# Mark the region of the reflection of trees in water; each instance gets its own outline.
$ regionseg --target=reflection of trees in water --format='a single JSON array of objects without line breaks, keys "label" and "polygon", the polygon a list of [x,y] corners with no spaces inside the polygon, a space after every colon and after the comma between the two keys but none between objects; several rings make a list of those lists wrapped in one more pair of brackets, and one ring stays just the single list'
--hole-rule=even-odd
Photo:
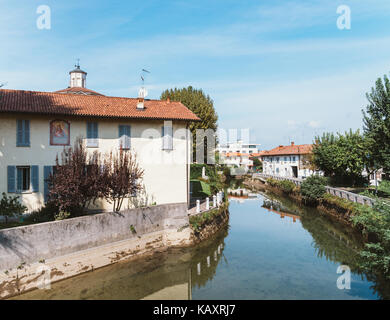
[{"label": "reflection of trees in water", "polygon": [[222,254],[225,247],[224,239],[228,236],[228,227],[223,228],[217,235],[208,241],[199,245],[195,250],[192,257],[191,262],[191,275],[192,287],[196,287],[199,288],[206,285],[209,280],[212,280],[216,273],[216,270],[220,262],[223,261],[227,263],[226,257]]},{"label": "reflection of trees in water", "polygon": [[382,299],[390,299],[390,282],[380,276],[376,275],[367,274],[361,271],[359,267],[360,263],[360,257],[359,253],[363,246],[363,240],[360,234],[359,234],[351,228],[334,221],[330,218],[324,215],[316,209],[300,206],[290,200],[278,195],[273,195],[264,201],[263,207],[275,209],[278,208],[284,212],[289,211],[295,212],[299,210],[301,218],[301,223],[304,229],[310,233],[313,239],[313,245],[319,258],[324,258],[331,262],[348,265],[353,273],[360,275],[362,277],[375,284],[369,288]]}]

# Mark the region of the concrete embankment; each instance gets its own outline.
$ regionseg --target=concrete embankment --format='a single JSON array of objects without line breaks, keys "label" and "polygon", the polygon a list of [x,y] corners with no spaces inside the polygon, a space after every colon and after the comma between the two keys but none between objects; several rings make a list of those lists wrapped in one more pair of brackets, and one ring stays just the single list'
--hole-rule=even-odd
[{"label": "concrete embankment", "polygon": [[128,210],[117,213],[105,213],[14,228],[0,230],[0,298],[4,298],[85,272],[108,265],[127,258],[170,247],[187,246],[193,244],[186,203],[179,203]]}]

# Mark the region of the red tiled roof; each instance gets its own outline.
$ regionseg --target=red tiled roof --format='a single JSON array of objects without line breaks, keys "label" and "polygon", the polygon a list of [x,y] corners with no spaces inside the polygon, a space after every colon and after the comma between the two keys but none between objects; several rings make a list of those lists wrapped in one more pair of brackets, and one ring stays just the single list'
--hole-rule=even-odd
[{"label": "red tiled roof", "polygon": [[279,146],[271,150],[267,151],[262,155],[264,156],[277,155],[292,155],[307,154],[311,153],[312,148],[312,144],[305,144],[303,145],[297,145]]},{"label": "red tiled roof", "polygon": [[136,108],[138,100],[137,98],[133,98],[111,97],[99,95],[87,95],[41,92],[4,89],[0,91],[0,113],[31,113],[57,115],[84,116],[147,119],[175,120],[198,121],[200,120],[197,116],[180,102],[156,100],[145,100],[144,104],[145,108],[141,110]]},{"label": "red tiled roof", "polygon": [[250,157],[258,157],[262,156],[268,152],[266,151],[261,151],[257,153],[252,153],[251,152]]},{"label": "red tiled roof", "polygon": [[71,94],[75,94],[94,95],[102,95],[102,96],[104,95],[90,89],[85,88],[81,87],[68,87],[68,88],[56,91],[53,93],[60,93]]},{"label": "red tiled roof", "polygon": [[226,157],[242,156],[249,156],[249,154],[247,153],[232,152],[230,152],[232,153],[226,153]]}]

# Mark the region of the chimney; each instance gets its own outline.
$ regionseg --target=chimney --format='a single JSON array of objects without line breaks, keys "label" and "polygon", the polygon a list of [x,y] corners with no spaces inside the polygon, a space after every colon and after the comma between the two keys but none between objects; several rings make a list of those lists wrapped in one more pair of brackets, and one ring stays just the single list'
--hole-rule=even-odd
[{"label": "chimney", "polygon": [[144,98],[142,97],[138,97],[137,105],[137,109],[144,109]]},{"label": "chimney", "polygon": [[294,146],[296,144],[293,142],[291,142],[291,146]]},{"label": "chimney", "polygon": [[168,102],[166,103],[170,103],[170,97],[167,97],[166,101]]}]

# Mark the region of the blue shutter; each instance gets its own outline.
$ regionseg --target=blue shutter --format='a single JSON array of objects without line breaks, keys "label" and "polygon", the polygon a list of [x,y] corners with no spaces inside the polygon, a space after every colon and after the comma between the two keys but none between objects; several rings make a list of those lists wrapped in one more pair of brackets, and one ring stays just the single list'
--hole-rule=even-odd
[{"label": "blue shutter", "polygon": [[47,202],[49,195],[49,186],[48,181],[47,181],[50,175],[53,171],[53,167],[51,166],[44,166],[44,199],[45,203]]},{"label": "blue shutter", "polygon": [[167,140],[168,140],[167,144],[167,148],[170,150],[173,150],[173,128],[174,127],[170,126],[167,128],[168,134],[167,132],[168,137]]},{"label": "blue shutter", "polygon": [[164,125],[162,128],[162,148],[164,151],[165,147],[165,142],[164,129]]},{"label": "blue shutter", "polygon": [[119,146],[122,146],[123,149],[130,149],[130,143],[131,129],[129,125],[119,125]]},{"label": "blue shutter", "polygon": [[24,122],[24,145],[26,146],[30,146],[30,122],[31,121],[27,120],[22,121]]},{"label": "blue shutter", "polygon": [[92,134],[94,134],[93,138],[97,139],[98,137],[98,123],[93,123],[94,133]]},{"label": "blue shutter", "polygon": [[35,165],[33,166],[31,166],[31,176],[32,192],[39,192],[39,166]]},{"label": "blue shutter", "polygon": [[16,145],[18,146],[22,146],[23,144],[23,124],[22,120],[17,120],[17,141]]},{"label": "blue shutter", "polygon": [[98,147],[98,123],[94,122],[87,122],[87,146],[90,147]]},{"label": "blue shutter", "polygon": [[22,190],[22,184],[23,180],[22,182],[23,176],[23,169],[21,168],[17,168],[17,192],[21,192]]},{"label": "blue shutter", "polygon": [[30,121],[28,120],[17,120],[17,146],[24,147],[26,147],[30,146]]},{"label": "blue shutter", "polygon": [[92,137],[92,123],[88,122],[87,125],[87,139],[91,139]]},{"label": "blue shutter", "polygon": [[16,191],[16,166],[8,166],[7,169],[8,188],[8,193],[15,193]]}]

